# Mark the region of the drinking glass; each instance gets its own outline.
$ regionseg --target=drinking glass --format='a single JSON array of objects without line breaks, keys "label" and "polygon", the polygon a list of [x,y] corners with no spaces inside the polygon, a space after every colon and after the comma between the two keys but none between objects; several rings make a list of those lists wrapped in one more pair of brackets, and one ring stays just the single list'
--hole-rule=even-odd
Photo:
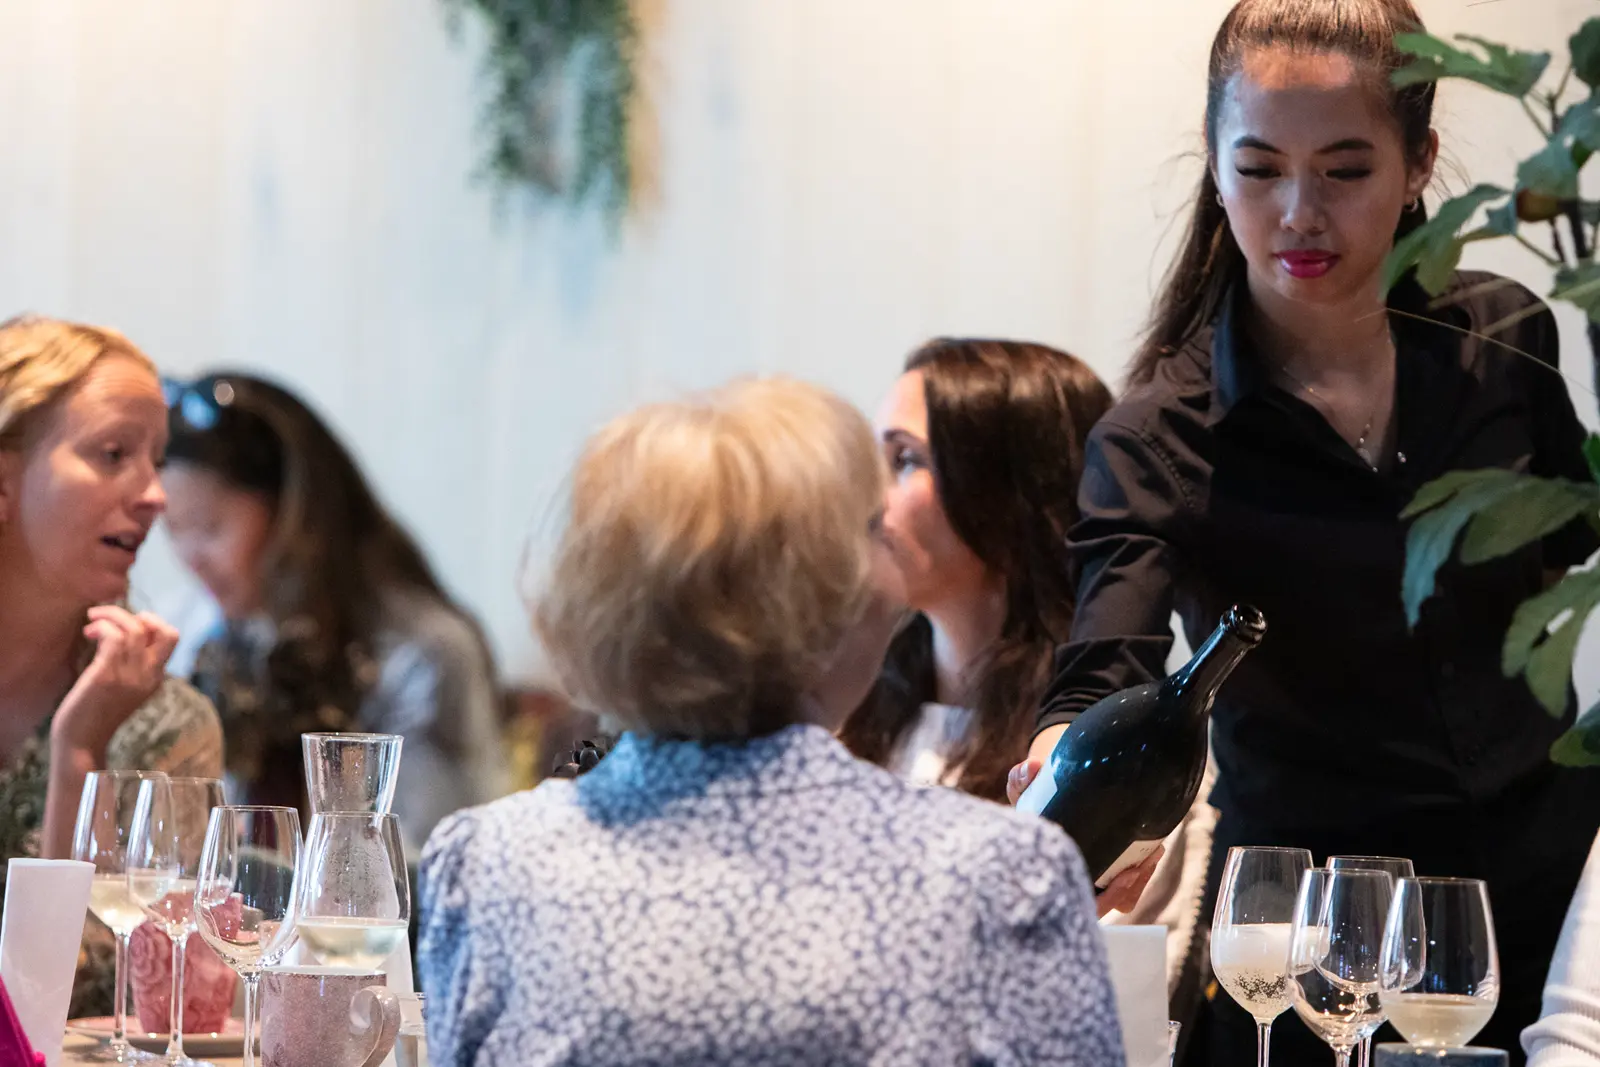
[{"label": "drinking glass", "polygon": [[400,735],[367,733],[309,733],[302,735],[303,758],[311,812],[364,812],[387,813],[391,810],[403,741]]},{"label": "drinking glass", "polygon": [[140,782],[127,855],[127,883],[129,896],[172,941],[172,988],[169,1042],[164,1062],[169,1065],[194,1065],[183,1050],[183,969],[188,935],[195,929],[194,896],[210,810],[224,803],[222,781],[213,778],[157,777]]},{"label": "drinking glass", "polygon": [[[1326,865],[1330,870],[1345,869],[1360,869],[1386,871],[1398,883],[1400,879],[1414,877],[1414,869],[1411,859],[1396,857],[1357,855],[1330,856]],[[1372,1035],[1367,1035],[1360,1044],[1359,1067],[1371,1067]]]},{"label": "drinking glass", "polygon": [[259,1012],[258,990],[260,971],[279,962],[294,941],[294,878],[301,852],[299,818],[296,809],[278,806],[237,806],[213,808],[201,857],[195,898],[198,930],[205,942],[239,974],[244,984],[244,1067],[255,1067],[255,1049]]},{"label": "drinking glass", "polygon": [[407,937],[410,912],[409,888],[398,819],[390,814],[321,812],[312,816],[296,888],[296,927],[302,941],[323,965],[367,969],[378,968]]},{"label": "drinking glass", "polygon": [[1303,874],[1313,866],[1310,853],[1305,849],[1235,846],[1229,850],[1212,925],[1211,958],[1216,977],[1230,996],[1256,1020],[1258,1031],[1258,1067],[1268,1067],[1271,1022],[1289,1006],[1287,968],[1297,889]]},{"label": "drinking glass", "polygon": [[1401,881],[1388,916],[1382,953],[1382,1001],[1392,1024],[1411,1044],[1437,1048],[1466,1046],[1492,1016],[1497,1005],[1500,979],[1497,946],[1487,888],[1481,880],[1452,878],[1408,878]]},{"label": "drinking glass", "polygon": [[1315,869],[1305,872],[1296,902],[1290,938],[1289,983],[1292,1003],[1303,1022],[1335,1051],[1338,1067],[1348,1067],[1353,1049],[1381,1025],[1385,1017],[1380,999],[1381,956],[1385,926],[1394,891],[1393,879],[1385,872],[1359,869]]},{"label": "drinking glass", "polygon": [[95,864],[89,907],[92,914],[110,929],[115,939],[113,1036],[108,1046],[80,1056],[85,1062],[125,1064],[157,1060],[154,1054],[133,1048],[126,1040],[127,953],[130,935],[144,919],[143,908],[128,896],[127,855],[140,786],[143,780],[166,777],[160,772],[120,771],[97,771],[86,776],[75,826],[72,859]]}]

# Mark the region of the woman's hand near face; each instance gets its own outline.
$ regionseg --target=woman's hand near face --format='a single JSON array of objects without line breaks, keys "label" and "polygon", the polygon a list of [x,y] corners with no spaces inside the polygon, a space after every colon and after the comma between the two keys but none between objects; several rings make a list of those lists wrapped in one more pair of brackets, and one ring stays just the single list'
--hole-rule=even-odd
[{"label": "woman's hand near face", "polygon": [[84,635],[96,643],[95,656],[57,709],[51,732],[52,747],[85,754],[99,764],[113,734],[134,712],[154,695],[164,680],[166,664],[178,641],[178,632],[151,613],[134,614],[122,608],[108,605],[90,609]]},{"label": "woman's hand near face", "polygon": [[[1159,846],[1152,854],[1138,864],[1123,871],[1113,878],[1104,890],[1096,890],[1096,916],[1103,917],[1112,911],[1128,912],[1136,905],[1154,873],[1164,853],[1164,846]],[[1007,798],[1014,806],[1023,792],[1040,771],[1044,762],[1030,753],[1030,758],[1012,769],[1007,779]],[[1049,745],[1043,747],[1047,755],[1055,741],[1067,727],[1061,726],[1047,731],[1035,740],[1034,751],[1041,747],[1039,742],[1049,737]]]}]

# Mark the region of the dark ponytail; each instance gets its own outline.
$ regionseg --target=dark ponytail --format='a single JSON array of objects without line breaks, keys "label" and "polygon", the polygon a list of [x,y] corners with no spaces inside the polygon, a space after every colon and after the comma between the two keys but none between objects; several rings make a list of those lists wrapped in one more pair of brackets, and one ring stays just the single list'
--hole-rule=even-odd
[{"label": "dark ponytail", "polygon": [[[1152,380],[1161,361],[1178,351],[1215,317],[1224,296],[1244,276],[1245,260],[1233,236],[1215,181],[1218,118],[1230,84],[1241,68],[1245,54],[1252,49],[1283,48],[1306,53],[1340,53],[1371,68],[1400,127],[1407,158],[1423,158],[1430,143],[1434,89],[1432,82],[1392,89],[1388,76],[1407,60],[1393,45],[1397,33],[1422,31],[1423,23],[1409,0],[1240,0],[1227,16],[1213,41],[1210,55],[1204,128],[1208,162],[1196,195],[1182,247],[1165,276],[1142,341],[1128,372],[1128,384],[1136,386]],[[1394,233],[1397,240],[1427,220],[1420,202],[1403,210]]]}]

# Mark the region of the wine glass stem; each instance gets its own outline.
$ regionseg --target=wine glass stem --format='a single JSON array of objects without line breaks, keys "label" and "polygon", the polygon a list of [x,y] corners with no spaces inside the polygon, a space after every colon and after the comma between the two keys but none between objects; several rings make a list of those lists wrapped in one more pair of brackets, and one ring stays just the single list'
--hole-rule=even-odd
[{"label": "wine glass stem", "polygon": [[176,1063],[184,1060],[183,1037],[183,986],[185,951],[188,933],[184,932],[172,937],[172,990],[169,1016],[171,1029],[167,1054],[167,1063]]},{"label": "wine glass stem", "polygon": [[1335,1048],[1337,1067],[1350,1067],[1351,1053],[1352,1047]]},{"label": "wine glass stem", "polygon": [[110,1047],[120,1058],[128,1047],[126,1036],[126,960],[128,952],[129,935],[118,932],[115,936],[114,977],[114,1024],[113,1035]]},{"label": "wine glass stem", "polygon": [[1372,1040],[1372,1036],[1367,1036],[1361,1040],[1359,1048],[1359,1067],[1370,1067],[1371,1044]]},{"label": "wine glass stem", "polygon": [[256,1067],[256,1035],[259,1009],[258,992],[259,972],[250,972],[242,975],[244,986],[244,1034],[243,1067]]},{"label": "wine glass stem", "polygon": [[1258,1067],[1268,1067],[1269,1063],[1270,1045],[1271,1021],[1257,1023],[1258,1039]]}]

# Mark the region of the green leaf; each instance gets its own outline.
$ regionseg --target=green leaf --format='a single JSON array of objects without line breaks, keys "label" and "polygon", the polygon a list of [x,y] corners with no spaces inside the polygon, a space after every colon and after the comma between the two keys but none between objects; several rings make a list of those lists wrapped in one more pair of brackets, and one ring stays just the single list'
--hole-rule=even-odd
[{"label": "green leaf", "polygon": [[1592,475],[1597,484],[1600,484],[1600,434],[1591,434],[1586,439],[1582,447]]},{"label": "green leaf", "polygon": [[1581,308],[1592,319],[1600,321],[1600,264],[1591,262],[1581,264],[1575,268],[1561,267],[1556,272],[1555,286],[1549,295],[1553,299],[1567,301]]},{"label": "green leaf", "polygon": [[1516,211],[1515,199],[1511,198],[1504,203],[1487,211],[1485,229],[1497,236],[1508,236],[1518,232],[1519,222]]},{"label": "green leaf", "polygon": [[1583,82],[1593,88],[1600,86],[1600,16],[1587,20],[1569,40],[1574,74]]},{"label": "green leaf", "polygon": [[1573,726],[1553,743],[1550,751],[1551,759],[1557,764],[1576,767],[1600,766],[1600,704],[1596,704],[1581,714]]},{"label": "green leaf", "polygon": [[1429,292],[1437,294],[1445,288],[1459,261],[1464,243],[1497,235],[1491,226],[1463,237],[1457,234],[1484,203],[1508,195],[1508,191],[1494,185],[1480,184],[1465,194],[1443,203],[1433,216],[1398,242],[1385,261],[1383,282],[1386,293],[1409,269],[1416,268],[1418,280]]},{"label": "green leaf", "polygon": [[1552,715],[1559,715],[1565,710],[1573,656],[1586,619],[1600,603],[1600,571],[1570,572],[1553,586],[1519,605],[1508,628],[1502,651],[1502,671],[1508,678],[1525,671],[1535,695]]},{"label": "green leaf", "polygon": [[1600,512],[1600,487],[1584,482],[1527,476],[1506,493],[1473,516],[1461,543],[1460,558],[1464,564],[1473,565],[1503,556],[1562,528],[1583,515]]},{"label": "green leaf", "polygon": [[1575,198],[1578,194],[1578,168],[1572,157],[1571,143],[1559,132],[1538,152],[1521,163],[1517,172],[1517,187],[1562,200]]},{"label": "green leaf", "polygon": [[1402,593],[1408,621],[1414,626],[1419,618],[1421,605],[1434,593],[1436,572],[1449,558],[1459,532],[1476,513],[1516,488],[1523,476],[1511,471],[1491,469],[1469,472],[1455,472],[1444,477],[1454,482],[1448,492],[1425,485],[1418,495],[1429,494],[1440,497],[1428,510],[1410,506],[1403,516],[1426,510],[1416,518],[1407,534],[1406,559]]},{"label": "green leaf", "polygon": [[1415,56],[1414,62],[1398,71],[1392,77],[1393,85],[1400,87],[1452,77],[1463,78],[1515,97],[1523,97],[1534,88],[1550,62],[1550,53],[1518,52],[1477,37],[1458,35],[1456,40],[1477,46],[1483,55],[1475,55],[1428,34],[1407,33],[1395,36],[1395,45],[1401,52]]},{"label": "green leaf", "polygon": [[1562,115],[1556,129],[1556,136],[1570,141],[1574,152],[1580,146],[1591,151],[1600,150],[1600,94],[1594,94],[1571,105]]}]

